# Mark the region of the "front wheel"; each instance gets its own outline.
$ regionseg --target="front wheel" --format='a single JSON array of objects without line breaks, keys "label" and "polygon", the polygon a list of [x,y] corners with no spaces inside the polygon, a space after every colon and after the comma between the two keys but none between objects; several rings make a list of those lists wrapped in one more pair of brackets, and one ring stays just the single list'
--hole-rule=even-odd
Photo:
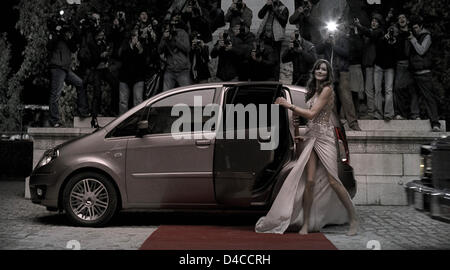
[{"label": "front wheel", "polygon": [[103,226],[110,221],[117,209],[117,193],[114,187],[108,178],[101,174],[93,172],[85,172],[74,176],[69,181],[65,187],[63,193],[63,205],[67,216],[72,223],[79,226],[94,227],[98,227]]}]

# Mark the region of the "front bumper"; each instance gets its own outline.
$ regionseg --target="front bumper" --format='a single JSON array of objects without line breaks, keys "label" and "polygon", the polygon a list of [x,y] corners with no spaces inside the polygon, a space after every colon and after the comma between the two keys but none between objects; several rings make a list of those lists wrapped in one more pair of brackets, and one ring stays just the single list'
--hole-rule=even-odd
[{"label": "front bumper", "polygon": [[412,206],[417,210],[425,212],[433,218],[445,221],[450,223],[450,191],[437,189],[431,187],[426,185],[420,180],[415,180],[408,183],[404,185],[407,196],[408,204]]},{"label": "front bumper", "polygon": [[31,174],[30,179],[30,190],[31,200],[33,203],[42,205],[47,207],[54,208],[58,208],[58,203],[60,184],[58,180],[62,175],[56,174],[54,170],[37,169]]}]

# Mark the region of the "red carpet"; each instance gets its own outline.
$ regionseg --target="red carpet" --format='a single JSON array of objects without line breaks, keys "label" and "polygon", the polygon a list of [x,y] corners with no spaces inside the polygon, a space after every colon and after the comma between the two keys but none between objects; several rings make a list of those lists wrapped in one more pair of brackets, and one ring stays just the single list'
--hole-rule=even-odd
[{"label": "red carpet", "polygon": [[321,233],[311,233],[307,235],[300,235],[294,232],[281,235],[277,234],[262,234],[254,232],[254,227],[236,227],[214,226],[168,226],[162,225],[148,237],[139,250],[336,250],[337,248]]}]

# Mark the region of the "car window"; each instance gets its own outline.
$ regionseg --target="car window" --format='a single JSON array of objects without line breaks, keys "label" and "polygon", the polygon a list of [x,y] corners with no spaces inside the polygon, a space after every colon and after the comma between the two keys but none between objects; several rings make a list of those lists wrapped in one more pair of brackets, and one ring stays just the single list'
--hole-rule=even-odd
[{"label": "car window", "polygon": [[[249,108],[248,105],[255,105],[256,111],[258,118],[258,127],[263,127],[259,125],[262,123],[259,121],[260,113],[258,109],[260,104],[264,104],[267,105],[267,114],[265,123],[264,127],[271,126],[271,106],[276,98],[280,93],[275,86],[268,86],[262,85],[260,86],[246,86],[237,88],[237,87],[229,89],[226,94],[225,100],[227,105],[235,105],[241,104],[250,110],[250,106]],[[237,120],[238,115],[234,112],[234,127],[226,126],[225,124],[225,130],[237,129]],[[250,121],[248,112],[245,115],[245,129],[249,128]],[[225,114],[225,118],[233,117],[232,115],[232,111],[228,110]]]},{"label": "car window", "polygon": [[[307,108],[307,106],[305,100],[305,96],[306,94],[304,92],[292,90],[291,92],[292,100],[293,104],[299,107],[303,108]],[[299,124],[302,126],[306,125],[307,121],[305,118],[298,116]]]},{"label": "car window", "polygon": [[135,136],[137,133],[137,123],[143,119],[145,118],[145,114],[146,108],[142,108],[142,109],[130,116],[119,124],[110,134],[111,135],[107,137],[118,137]]},{"label": "car window", "polygon": [[190,117],[190,124],[187,130],[182,130],[183,126],[179,132],[190,132],[201,131],[201,128],[205,122],[211,118],[211,117],[201,115],[200,121],[202,121],[201,125],[195,125],[196,117],[194,117],[194,112],[196,107],[194,103],[194,98],[201,99],[201,110],[202,112],[206,105],[213,103],[214,97],[215,89],[201,89],[203,90],[198,90],[180,93],[170,96],[151,104],[148,115],[148,124],[149,122],[148,134],[160,134],[171,133],[173,123],[183,115],[181,114],[172,116],[172,108],[176,105],[184,104],[189,107]]}]

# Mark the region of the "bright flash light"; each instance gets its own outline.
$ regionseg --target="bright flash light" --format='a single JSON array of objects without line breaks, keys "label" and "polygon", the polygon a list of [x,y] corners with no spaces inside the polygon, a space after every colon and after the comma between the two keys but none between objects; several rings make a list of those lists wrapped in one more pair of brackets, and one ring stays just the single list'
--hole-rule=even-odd
[{"label": "bright flash light", "polygon": [[64,10],[60,10],[59,14],[62,16],[64,15]]},{"label": "bright flash light", "polygon": [[329,21],[326,25],[327,30],[331,32],[335,32],[337,30],[337,26],[338,26],[336,22],[334,21]]}]

